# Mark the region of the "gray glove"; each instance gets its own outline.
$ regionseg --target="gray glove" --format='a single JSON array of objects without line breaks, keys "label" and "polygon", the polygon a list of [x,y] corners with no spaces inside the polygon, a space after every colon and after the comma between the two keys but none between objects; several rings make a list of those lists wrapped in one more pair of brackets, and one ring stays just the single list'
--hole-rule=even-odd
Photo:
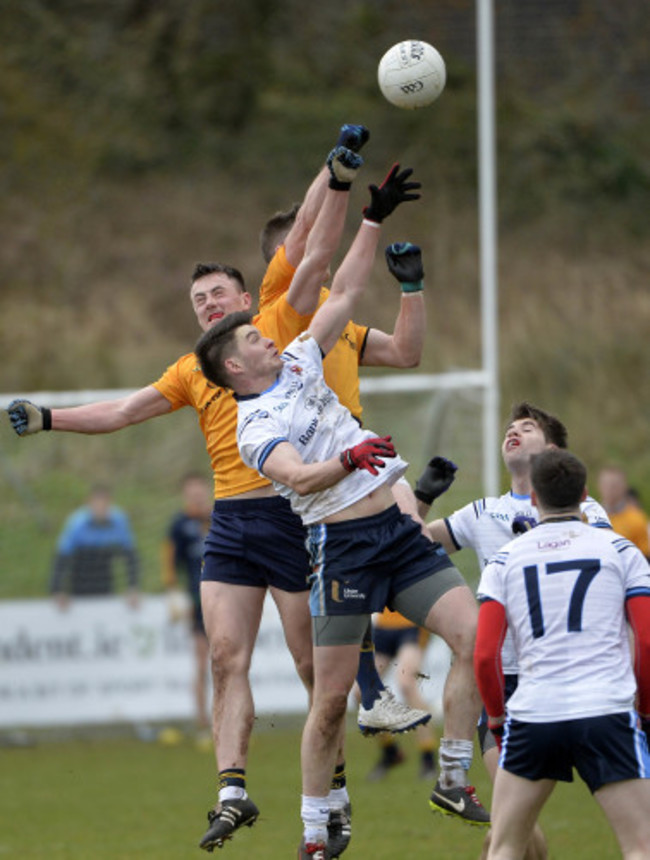
[{"label": "gray glove", "polygon": [[16,399],[10,403],[7,409],[10,421],[14,430],[19,436],[30,435],[46,430],[50,431],[52,426],[51,415],[51,410],[43,407],[39,407],[27,400]]}]

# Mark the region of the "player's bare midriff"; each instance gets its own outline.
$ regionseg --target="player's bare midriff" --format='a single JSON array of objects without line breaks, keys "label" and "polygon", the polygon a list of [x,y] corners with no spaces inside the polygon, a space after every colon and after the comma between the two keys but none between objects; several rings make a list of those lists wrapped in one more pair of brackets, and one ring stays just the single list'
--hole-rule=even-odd
[{"label": "player's bare midriff", "polygon": [[372,516],[382,512],[395,504],[395,499],[389,486],[384,484],[353,504],[327,517],[322,521],[325,523],[333,523]]}]

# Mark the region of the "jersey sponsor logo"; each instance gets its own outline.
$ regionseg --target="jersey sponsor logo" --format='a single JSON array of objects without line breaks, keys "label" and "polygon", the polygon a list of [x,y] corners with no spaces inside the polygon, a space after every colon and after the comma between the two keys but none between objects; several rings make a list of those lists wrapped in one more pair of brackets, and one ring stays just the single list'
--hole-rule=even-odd
[{"label": "jersey sponsor logo", "polygon": [[493,519],[505,522],[510,522],[510,515],[506,513],[488,512],[488,516]]},{"label": "jersey sponsor logo", "polygon": [[356,588],[341,583],[337,580],[333,580],[331,584],[331,595],[333,602],[342,603],[352,600],[365,600],[367,595]]},{"label": "jersey sponsor logo", "polygon": [[319,416],[334,398],[334,395],[332,391],[328,390],[321,396],[313,394],[306,396],[304,406],[306,410],[316,410]]},{"label": "jersey sponsor logo", "polygon": [[[221,397],[225,390],[220,388],[215,391],[215,392],[209,399],[200,409],[198,414],[203,414],[213,403]],[[207,384],[208,388],[214,389],[217,387],[208,382]]]},{"label": "jersey sponsor logo", "polygon": [[301,366],[297,365],[290,365],[292,366],[288,366],[288,370],[293,373],[298,375],[302,374],[303,370]]},{"label": "jersey sponsor logo", "polygon": [[271,417],[269,412],[265,410],[256,410],[248,415],[244,420],[239,431],[241,435],[249,424],[253,421],[258,420],[263,420],[267,419]]},{"label": "jersey sponsor logo", "polygon": [[318,425],[318,418],[314,418],[304,433],[299,436],[298,440],[301,445],[306,445],[311,439],[314,435],[317,429]]},{"label": "jersey sponsor logo", "polygon": [[537,547],[539,551],[551,551],[566,548],[571,546],[571,537],[567,538],[554,540],[537,540]]}]

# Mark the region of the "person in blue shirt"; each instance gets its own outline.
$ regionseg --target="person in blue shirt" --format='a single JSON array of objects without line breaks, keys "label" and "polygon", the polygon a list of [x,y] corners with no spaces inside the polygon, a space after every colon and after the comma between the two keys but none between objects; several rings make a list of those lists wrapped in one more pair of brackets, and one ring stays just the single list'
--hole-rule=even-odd
[{"label": "person in blue shirt", "polygon": [[121,559],[126,575],[128,601],[133,605],[137,605],[140,574],[140,565],[135,543],[128,516],[124,511],[113,505],[110,489],[102,484],[91,489],[86,505],[74,511],[67,519],[58,540],[51,576],[50,589],[61,608],[65,608],[72,597],[110,595],[116,593],[116,562]]}]

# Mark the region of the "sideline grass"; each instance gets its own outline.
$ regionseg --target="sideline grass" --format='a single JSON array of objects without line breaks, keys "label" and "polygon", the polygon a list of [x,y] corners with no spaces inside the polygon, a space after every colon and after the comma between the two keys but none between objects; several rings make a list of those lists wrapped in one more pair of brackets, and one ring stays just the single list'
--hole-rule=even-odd
[{"label": "sideline grass", "polygon": [[[212,753],[198,751],[189,739],[173,747],[126,738],[41,742],[29,747],[3,748],[0,752],[0,791],[1,803],[0,856],[33,860],[46,857],[73,860],[146,860],[171,860],[204,856],[196,846],[205,826],[205,813],[216,797]],[[416,778],[417,762],[414,736],[405,736],[402,741],[408,760],[380,783],[368,783],[365,778],[377,755],[376,742],[360,737],[351,721],[347,738],[348,777],[354,808],[353,842],[345,856],[351,860],[392,860],[396,859],[477,860],[484,833],[479,830],[429,812],[427,801],[430,787]],[[249,773],[249,790],[261,810],[261,817],[253,829],[245,829],[214,858],[270,860],[294,857],[301,830],[299,815],[299,742],[301,719],[275,721],[261,716],[252,742]],[[558,787],[541,820],[549,841],[549,857],[576,860],[609,860],[620,856],[603,814],[580,783]],[[481,765],[477,761],[471,774],[481,798],[489,804],[490,792]]]}]

